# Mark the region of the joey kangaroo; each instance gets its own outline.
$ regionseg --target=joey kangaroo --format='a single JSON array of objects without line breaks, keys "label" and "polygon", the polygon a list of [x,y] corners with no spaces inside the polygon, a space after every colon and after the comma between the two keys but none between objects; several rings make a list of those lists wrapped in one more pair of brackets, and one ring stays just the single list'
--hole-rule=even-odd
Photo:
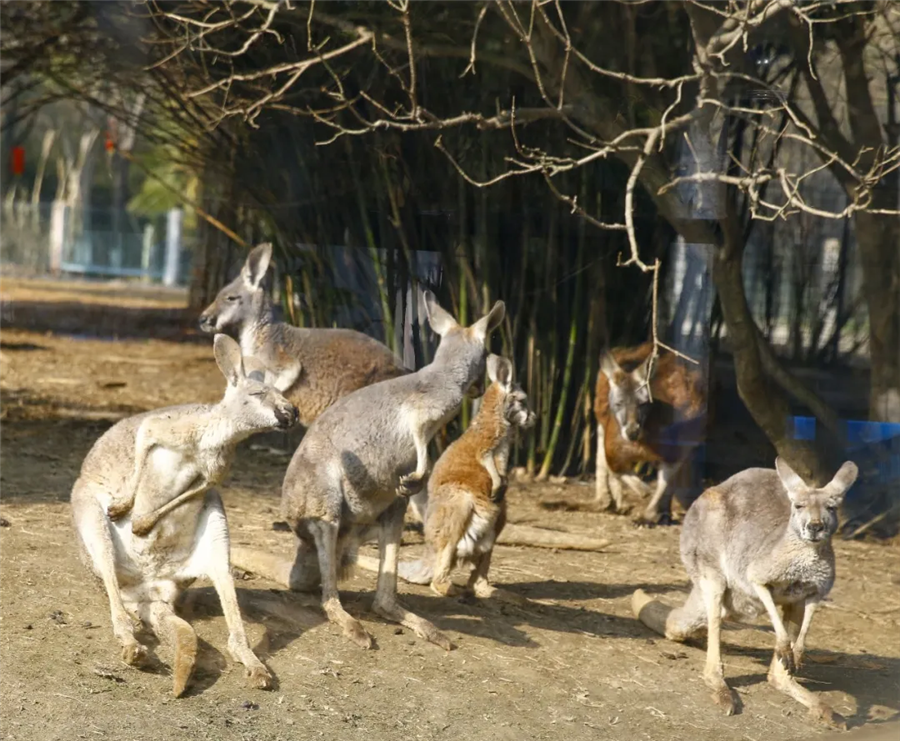
[{"label": "joey kangaroo", "polygon": [[[270,673],[252,651],[245,635],[230,568],[228,527],[222,502],[216,490],[197,486],[197,481],[218,481],[230,462],[237,442],[259,431],[285,428],[297,419],[291,404],[275,390],[245,376],[239,345],[224,334],[215,336],[215,359],[228,384],[222,401],[215,405],[188,404],[137,415],[120,421],[100,437],[86,456],[71,495],[73,518],[85,560],[104,585],[109,599],[114,633],[122,647],[123,660],[138,667],[148,661],[147,649],[135,639],[132,617],[148,625],[160,639],[174,650],[173,693],[178,698],[185,690],[196,660],[197,637],[190,625],[175,614],[174,602],[197,577],[209,577],[219,597],[229,632],[228,649],[234,660],[244,664],[253,686],[267,690],[271,685]],[[133,515],[115,522],[106,514],[111,503],[134,494]],[[163,512],[168,515],[142,537],[135,537],[131,521]],[[137,446],[144,444],[142,463],[137,460]]]},{"label": "joey kangaroo", "polygon": [[725,681],[720,653],[720,621],[732,615],[751,617],[766,612],[775,630],[776,648],[768,673],[769,683],[809,708],[812,716],[840,728],[844,719],[798,683],[793,676],[802,661],[807,634],[817,606],[830,593],[835,577],[835,561],[831,538],[837,527],[837,508],[859,473],[856,464],[845,461],[830,483],[821,488],[809,487],[782,459],[776,458],[775,470],[750,468],[705,491],[686,513],[681,536],[681,556],[693,586],[685,604],[674,610],[650,599],[641,589],[633,593],[632,612],[648,627],[672,640],[683,641],[707,631],[708,648],[704,680],[716,701],[729,716],[735,712],[735,698]]},{"label": "joey kangaroo", "polygon": [[603,509],[624,510],[623,484],[642,494],[645,486],[636,475],[627,473],[641,462],[658,465],[656,489],[638,521],[653,525],[669,517],[672,493],[669,484],[697,444],[706,422],[706,396],[699,371],[685,366],[673,353],[662,351],[651,365],[653,343],[646,343],[633,348],[620,348],[602,353],[595,394],[595,415],[597,423],[596,503]]},{"label": "joey kangaroo", "polygon": [[270,373],[266,379],[298,408],[300,424],[307,427],[327,408],[339,398],[357,389],[379,381],[404,375],[410,372],[386,346],[365,334],[350,329],[321,329],[299,328],[275,319],[273,304],[264,283],[272,257],[272,245],[267,243],[258,246],[250,252],[238,277],[220,291],[216,298],[201,314],[199,322],[202,331],[225,333],[239,341],[243,355],[257,357]]},{"label": "joey kangaroo", "polygon": [[454,593],[449,574],[459,561],[473,566],[468,585],[480,599],[495,596],[515,602],[524,600],[493,587],[487,579],[494,543],[505,525],[508,458],[512,433],[516,427],[527,429],[535,423],[535,413],[528,408],[526,394],[514,380],[511,363],[504,358],[491,354],[487,360],[487,372],[492,383],[484,395],[478,413],[465,433],[448,447],[435,465],[428,482],[428,499],[424,528],[427,546],[426,556],[416,562],[400,562],[398,576],[413,583],[428,584],[439,596]]},{"label": "joey kangaroo", "polygon": [[[307,431],[288,468],[282,490],[282,513],[299,540],[293,564],[257,551],[234,549],[233,560],[242,569],[269,577],[296,590],[309,589],[321,580],[323,608],[330,620],[340,625],[345,635],[362,648],[372,647],[372,637],[341,606],[337,588],[339,562],[353,563],[359,545],[378,533],[380,563],[373,609],[383,617],[412,629],[416,634],[448,650],[453,647],[448,638],[427,621],[405,609],[397,600],[397,568],[400,543],[408,497],[421,489],[428,470],[427,445],[440,428],[457,414],[465,395],[484,374],[487,339],[504,317],[505,305],[498,300],[489,313],[467,328],[459,325],[450,314],[440,307],[431,291],[424,292],[427,321],[441,339],[432,362],[415,373],[373,384],[342,398],[325,411]],[[314,545],[318,563],[310,558]]]}]

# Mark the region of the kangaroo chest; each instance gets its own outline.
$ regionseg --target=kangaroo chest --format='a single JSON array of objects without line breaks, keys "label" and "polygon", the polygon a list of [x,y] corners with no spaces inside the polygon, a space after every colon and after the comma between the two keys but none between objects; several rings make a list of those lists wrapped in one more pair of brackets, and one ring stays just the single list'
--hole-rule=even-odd
[{"label": "kangaroo chest", "polygon": [[803,601],[816,595],[825,596],[831,589],[834,579],[834,568],[831,561],[810,548],[786,552],[784,560],[775,557],[776,568],[765,569],[768,573],[759,574],[756,580],[764,583],[771,591],[776,604],[790,604]]},{"label": "kangaroo chest", "polygon": [[834,578],[834,569],[827,561],[817,557],[809,557],[804,559],[798,559],[792,562],[784,571],[771,581],[770,586],[775,602],[781,604],[786,604],[803,601],[818,594],[824,596],[830,591]]}]

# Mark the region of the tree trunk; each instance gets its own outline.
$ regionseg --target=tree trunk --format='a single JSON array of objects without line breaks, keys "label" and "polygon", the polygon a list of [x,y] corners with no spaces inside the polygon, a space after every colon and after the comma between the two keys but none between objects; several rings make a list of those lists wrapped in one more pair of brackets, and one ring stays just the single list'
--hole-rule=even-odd
[{"label": "tree trunk", "polygon": [[[205,220],[198,220],[198,238],[193,259],[189,289],[189,309],[198,312],[203,310],[215,297],[218,292],[228,281],[230,269],[237,255],[236,246],[231,238]],[[207,193],[205,199],[209,207],[205,210],[224,223],[231,221],[236,210],[231,204],[233,197],[233,189],[227,185],[224,189],[211,194]]]},{"label": "tree trunk", "polygon": [[733,356],[739,395],[754,419],[776,449],[778,455],[784,458],[799,475],[808,481],[827,482],[830,473],[813,448],[791,437],[789,428],[790,408],[787,400],[779,387],[766,376],[758,345],[758,331],[745,296],[742,272],[743,241],[738,233],[733,215],[729,215],[723,223],[726,232],[723,241],[716,249],[713,264],[713,280],[717,290]]},{"label": "tree trunk", "polygon": [[[881,216],[860,212],[856,216],[856,235],[863,272],[863,289],[869,314],[869,340],[871,379],[869,415],[872,420],[900,423],[900,224],[896,217]],[[896,197],[893,204],[884,208],[897,208]]]}]

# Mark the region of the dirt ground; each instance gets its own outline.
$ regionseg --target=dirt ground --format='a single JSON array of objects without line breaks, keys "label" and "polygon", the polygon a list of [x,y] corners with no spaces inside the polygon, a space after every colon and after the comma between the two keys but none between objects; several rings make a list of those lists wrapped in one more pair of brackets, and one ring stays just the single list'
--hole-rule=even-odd
[{"label": "dirt ground", "polygon": [[[188,696],[173,700],[164,646],[156,670],[138,671],[120,663],[104,594],[78,559],[67,499],[82,459],[102,431],[122,416],[173,403],[216,400],[223,386],[208,343],[134,339],[113,341],[36,332],[22,307],[30,301],[53,303],[46,289],[5,283],[0,349],[2,404],[0,432],[0,715],[0,736],[7,741],[105,738],[126,741],[181,739],[266,740],[309,738],[403,741],[414,739],[698,739],[803,739],[828,730],[810,724],[802,707],[764,682],[774,636],[766,625],[729,624],[724,636],[725,673],[743,700],[743,712],[729,719],[719,714],[702,682],[703,647],[676,645],[650,633],[630,615],[629,598],[638,586],[673,602],[683,598],[687,581],[678,556],[679,526],[636,530],[626,518],[580,510],[591,497],[591,484],[511,486],[510,521],[566,529],[609,539],[612,543],[603,554],[497,546],[492,580],[539,603],[529,608],[467,603],[434,597],[427,588],[401,584],[401,596],[410,608],[434,621],[459,647],[448,653],[367,612],[375,576],[361,571],[342,585],[344,603],[375,636],[379,649],[365,653],[324,620],[314,597],[286,592],[261,579],[238,579],[238,592],[252,646],[278,678],[274,692],[251,690],[225,651],[227,635],[218,600],[207,583],[188,590],[181,610],[202,638],[198,666]],[[803,682],[857,726],[882,723],[900,712],[900,587],[892,580],[900,570],[898,542],[837,542],[838,582],[813,626]],[[223,492],[234,543],[287,551],[293,536],[274,530],[289,439],[276,434],[244,444]],[[140,308],[140,294],[129,289],[97,300],[107,313],[127,298],[130,308]],[[421,537],[407,530],[403,558],[419,553]]]}]

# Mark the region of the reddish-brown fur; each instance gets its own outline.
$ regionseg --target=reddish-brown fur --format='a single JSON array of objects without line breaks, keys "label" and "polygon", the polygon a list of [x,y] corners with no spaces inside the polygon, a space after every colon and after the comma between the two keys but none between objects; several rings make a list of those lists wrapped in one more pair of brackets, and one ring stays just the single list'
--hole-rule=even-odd
[{"label": "reddish-brown fur", "polygon": [[[429,480],[430,501],[428,506],[443,509],[443,500],[450,491],[462,489],[470,494],[474,504],[473,509],[475,513],[488,519],[495,519],[495,535],[499,536],[506,519],[506,499],[496,503],[492,501],[492,480],[487,470],[480,462],[484,455],[495,450],[506,435],[509,427],[504,418],[504,394],[499,383],[493,383],[485,393],[479,411],[467,431],[448,448],[435,465]],[[449,522],[443,515],[427,518],[425,526],[426,537],[438,551],[453,538],[455,543],[461,536],[468,518],[463,518],[462,523]]]},{"label": "reddish-brown fur", "polygon": [[[699,438],[708,420],[707,403],[703,376],[699,369],[669,351],[661,350],[655,362],[650,384],[652,404],[636,441],[624,439],[617,420],[609,408],[610,382],[602,371],[598,372],[595,394],[594,412],[598,425],[604,429],[604,446],[609,473],[616,475],[632,473],[638,464],[647,463],[656,466],[664,463],[673,464],[684,458],[686,452],[685,443]],[[622,370],[614,374],[613,381],[621,387],[637,386],[629,374],[650,357],[653,347],[651,341],[637,346],[616,348],[610,352]],[[664,439],[664,432],[677,423],[677,429],[668,431],[669,442]],[[681,446],[672,443],[681,440]]]},{"label": "reddish-brown fur", "polygon": [[[468,430],[448,448],[435,465],[428,484],[429,499],[424,526],[428,549],[424,559],[417,564],[401,565],[401,577],[421,583],[430,583],[435,592],[446,595],[454,591],[449,574],[459,561],[473,566],[468,585],[478,597],[493,597],[524,604],[522,597],[495,588],[489,583],[488,574],[494,545],[506,523],[505,491],[511,429],[513,425],[531,426],[535,417],[527,408],[524,394],[511,380],[511,368],[508,361],[502,361],[498,380],[492,375],[493,382],[484,395],[480,409]],[[500,478],[495,481],[483,461],[493,461],[494,474]]]}]

